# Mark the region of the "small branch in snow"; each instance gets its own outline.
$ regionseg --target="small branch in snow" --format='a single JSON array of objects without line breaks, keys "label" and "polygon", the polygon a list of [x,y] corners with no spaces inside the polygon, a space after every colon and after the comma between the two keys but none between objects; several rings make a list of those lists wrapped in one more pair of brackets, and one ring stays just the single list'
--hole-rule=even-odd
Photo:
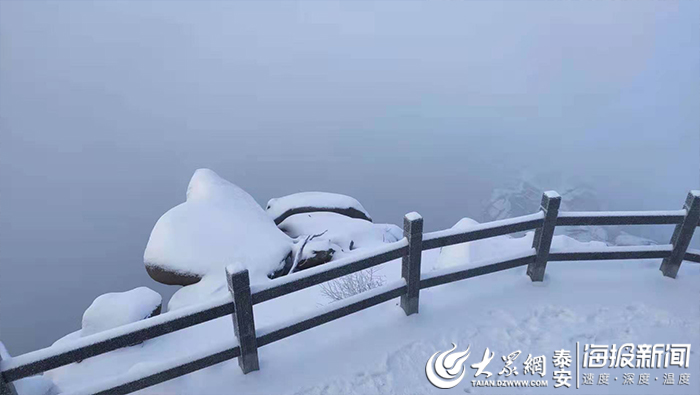
[{"label": "small branch in snow", "polygon": [[317,237],[319,237],[325,234],[328,230],[325,230],[325,231],[315,235],[308,235],[304,240],[300,248],[295,255],[293,263],[289,273],[293,273],[294,271],[297,267],[301,258],[302,255],[303,257],[303,251],[307,243]]}]

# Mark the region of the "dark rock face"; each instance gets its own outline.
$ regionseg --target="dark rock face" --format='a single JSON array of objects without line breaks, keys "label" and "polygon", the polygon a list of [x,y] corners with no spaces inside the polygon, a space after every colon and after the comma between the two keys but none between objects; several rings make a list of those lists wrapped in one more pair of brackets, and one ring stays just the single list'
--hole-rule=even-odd
[{"label": "dark rock face", "polygon": [[286,211],[273,220],[277,226],[278,225],[287,218],[295,214],[317,212],[333,212],[352,218],[356,218],[372,222],[372,219],[363,212],[351,207],[347,208],[335,208],[317,207],[307,206],[305,207],[297,207]]},{"label": "dark rock face", "polygon": [[[311,256],[306,258],[300,259],[296,267],[292,272],[296,272],[323,264],[331,261],[336,251],[334,248],[330,248],[322,250],[311,250]],[[294,260],[294,256],[291,252],[285,260],[283,265],[278,269],[268,275],[268,278],[273,279],[289,274],[292,268]]]},{"label": "dark rock face", "polygon": [[[162,303],[158,305],[148,316],[144,317],[144,319],[150,318],[155,316],[160,315],[162,308]],[[138,342],[135,342],[128,345],[128,347],[129,347],[141,344],[144,342],[142,341]],[[81,360],[82,361],[77,361],[79,362],[83,361]]]},{"label": "dark rock face", "polygon": [[160,283],[168,285],[180,285],[185,286],[197,283],[201,280],[201,276],[189,273],[183,273],[165,270],[164,268],[157,266],[146,265],[147,272],[152,279]]},{"label": "dark rock face", "polygon": [[333,256],[336,251],[332,247],[331,249],[318,251],[312,250],[313,256],[299,261],[298,265],[295,269],[295,272],[299,271],[320,265],[331,261]]},{"label": "dark rock face", "polygon": [[280,277],[288,274],[293,264],[293,256],[292,252],[290,252],[278,269],[268,274],[268,278],[272,279]]},{"label": "dark rock face", "polygon": [[144,317],[144,319],[149,318],[160,315],[162,310],[162,303],[161,303],[146,317]]}]

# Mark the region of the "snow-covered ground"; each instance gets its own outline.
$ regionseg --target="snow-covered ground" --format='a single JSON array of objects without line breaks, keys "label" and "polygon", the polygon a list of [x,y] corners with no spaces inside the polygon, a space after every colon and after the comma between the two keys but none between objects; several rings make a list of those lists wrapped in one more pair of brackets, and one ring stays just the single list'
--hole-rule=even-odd
[{"label": "snow-covered ground", "polygon": [[[553,358],[555,350],[569,350],[571,355],[572,390],[584,373],[610,374],[609,385],[583,385],[580,393],[622,393],[637,394],[678,393],[697,394],[700,390],[700,358],[691,345],[688,368],[609,368],[576,370],[577,343],[601,345],[648,344],[700,344],[700,265],[688,262],[682,266],[677,279],[665,278],[659,271],[659,260],[583,262],[549,262],[544,282],[532,283],[522,267],[423,290],[420,294],[420,313],[406,317],[396,299],[259,348],[260,370],[244,376],[235,361],[228,361],[140,391],[144,394],[353,394],[474,393],[560,393],[567,388],[555,388]],[[330,251],[325,257],[333,261],[353,255],[366,255],[396,247],[390,243],[406,243],[399,227],[346,217],[340,212],[308,212],[291,215],[278,225],[246,192],[207,169],[196,171],[189,186],[186,202],[167,212],[156,224],[145,254],[146,267],[164,269],[153,278],[168,281],[183,273],[195,273],[202,279],[179,290],[168,303],[168,311],[174,315],[199,302],[211,303],[228,298],[223,265],[231,261],[251,270],[251,289],[263,288],[269,280],[267,274],[287,256],[302,257],[302,247],[314,233],[319,237],[309,256]],[[224,317],[47,372],[41,378],[29,378],[16,383],[21,395],[45,395],[57,389],[70,394],[92,393],[107,388],[103,383],[138,379],[157,368],[172,367],[237,345],[231,317]],[[322,284],[253,306],[258,334],[321,310],[347,295],[400,281],[400,259],[378,266],[375,272],[333,288],[331,294]],[[145,288],[122,293],[102,295],[85,314],[83,329],[57,340],[55,351],[90,334],[145,318],[161,303],[159,295]],[[534,231],[519,237],[501,236],[424,252],[421,267],[424,274],[466,265],[474,268],[504,257],[526,254],[531,250]],[[426,363],[432,355],[451,349],[455,343],[460,351],[470,349],[464,380],[449,390],[434,387],[426,378]],[[514,380],[548,380],[547,387],[511,388],[473,387],[475,370],[470,365],[480,362],[487,349],[495,354],[487,369],[499,380],[506,356],[520,352],[513,365],[521,374]],[[598,249],[607,245],[603,241],[580,241],[563,234],[553,238],[552,251]],[[545,355],[547,368],[544,377],[525,375],[523,364],[528,357]],[[335,195],[315,193],[314,202],[318,207],[361,206],[358,201],[338,202]],[[484,227],[472,219],[463,218],[448,233]],[[622,244],[649,244],[646,240],[626,233]],[[674,387],[663,386],[664,373],[674,373]],[[650,374],[649,385],[637,384],[641,373]],[[633,385],[623,385],[623,375],[634,373]],[[679,385],[681,374],[690,373],[689,385]],[[11,356],[0,346],[4,361]],[[300,205],[296,194],[290,207]],[[166,271],[175,277],[160,278]],[[291,199],[279,198],[279,206]],[[288,281],[289,276],[274,281]]]},{"label": "snow-covered ground", "polygon": [[[531,283],[523,267],[420,291],[420,314],[406,317],[396,299],[261,348],[259,352],[261,370],[247,375],[242,374],[235,359],[141,391],[145,394],[216,394],[225,393],[258,394],[283,393],[296,394],[473,393],[559,393],[567,389],[553,388],[551,357],[554,350],[565,349],[574,353],[576,344],[613,344],[700,343],[700,265],[685,262],[676,280],[663,277],[658,270],[659,261],[550,262],[544,283]],[[180,358],[203,349],[232,344],[233,332],[231,320],[226,317],[46,373],[64,391],[79,390],[89,380],[105,379],[172,358]],[[503,366],[501,357],[519,349],[523,353],[515,363],[520,373],[527,354],[547,356],[547,388],[472,388],[473,369],[469,368],[461,384],[449,390],[437,389],[426,380],[425,364],[433,353],[450,349],[455,342],[461,351],[470,345],[472,352],[466,364],[478,363],[487,347],[497,355],[487,369],[496,375]],[[700,388],[700,359],[696,350],[691,348],[690,369],[591,369],[584,372],[610,373],[610,385],[583,386],[579,393],[677,393],[696,394]],[[261,328],[307,313],[328,303],[317,286],[255,306],[256,327]],[[532,232],[523,239],[504,237],[479,242],[478,250],[491,252],[495,246],[506,255],[528,247]],[[651,373],[650,385],[622,385],[622,373]],[[390,281],[400,277],[400,260],[381,265],[381,272]],[[423,253],[423,269],[428,272],[438,266],[439,249]],[[564,236],[556,236],[553,247],[583,247],[587,245]],[[672,388],[661,385],[664,372],[675,372],[676,382]],[[678,386],[679,373],[691,373],[689,386]]]}]

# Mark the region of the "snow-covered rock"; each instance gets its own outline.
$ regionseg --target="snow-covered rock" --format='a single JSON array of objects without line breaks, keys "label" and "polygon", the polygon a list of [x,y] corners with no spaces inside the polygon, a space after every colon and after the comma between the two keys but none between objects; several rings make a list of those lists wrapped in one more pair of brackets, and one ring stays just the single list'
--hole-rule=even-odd
[{"label": "snow-covered rock", "polygon": [[278,198],[274,198],[269,201],[267,205],[267,211],[271,218],[273,218],[276,224],[279,224],[287,218],[296,214],[312,212],[333,212],[353,218],[363,219],[371,222],[372,220],[369,214],[361,204],[355,199],[349,196],[334,193],[320,192],[302,192]]},{"label": "snow-covered rock", "polygon": [[274,273],[272,277],[276,277],[323,264],[361,248],[376,247],[383,243],[395,242],[403,238],[403,232],[398,226],[387,224],[376,224],[360,219],[352,218],[333,212],[312,212],[292,215],[279,224],[279,228],[289,236],[297,240],[293,248],[293,258],[288,261]]},{"label": "snow-covered rock", "polygon": [[398,226],[390,224],[376,224],[363,220],[349,217],[332,212],[314,212],[312,213],[297,214],[287,218],[279,224],[279,228],[290,237],[295,238],[305,235],[315,235],[323,233],[322,239],[326,239],[341,248],[343,253],[359,248],[376,246],[385,243],[399,241],[403,236],[403,231]]},{"label": "snow-covered rock", "polygon": [[[14,381],[13,384],[18,395],[56,395],[60,393],[59,388],[48,378],[42,375],[37,375]],[[2,360],[6,360],[11,358],[11,356],[2,342],[0,342],[0,355]]]},{"label": "snow-covered rock", "polygon": [[[532,237],[526,233],[525,237],[514,238],[507,235],[448,246],[441,248],[440,253],[434,265],[434,269],[463,265],[470,263],[477,262],[500,255],[505,251],[515,247],[519,249],[525,249],[530,247],[532,243]],[[480,223],[470,218],[463,218],[451,228],[465,231]]]},{"label": "snow-covered rock", "polygon": [[310,238],[308,242],[302,243],[303,249],[299,251],[299,256],[296,266],[293,271],[299,271],[326,263],[331,261],[336,252],[341,251],[341,247],[328,239],[322,238]]},{"label": "snow-covered rock", "polygon": [[154,280],[165,284],[186,285],[195,283],[208,273],[224,276],[224,269],[228,264],[239,262],[249,269],[252,282],[260,281],[280,265],[291,251],[292,241],[279,230],[267,214],[249,194],[235,185],[223,179],[210,169],[198,169],[194,174],[188,186],[186,202],[171,209],[158,220],[151,233],[144,255],[144,262],[149,273]]},{"label": "snow-covered rock", "polygon": [[104,294],[96,298],[93,302],[83,314],[81,334],[82,337],[87,336],[134,322],[153,316],[160,314],[162,303],[162,298],[160,294],[146,287],[140,287],[124,292],[117,292]]}]

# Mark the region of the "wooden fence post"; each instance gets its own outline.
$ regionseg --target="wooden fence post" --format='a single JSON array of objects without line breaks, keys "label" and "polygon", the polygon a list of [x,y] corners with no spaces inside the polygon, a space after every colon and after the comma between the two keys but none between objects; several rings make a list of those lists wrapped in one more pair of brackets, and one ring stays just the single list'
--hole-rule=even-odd
[{"label": "wooden fence post", "polygon": [[536,229],[532,247],[536,249],[536,256],[534,261],[528,265],[527,273],[533,282],[539,282],[543,281],[548,257],[555,228],[559,209],[561,201],[560,195],[554,191],[546,191],[542,197],[540,210],[544,212],[545,218],[541,228]]},{"label": "wooden fence post", "polygon": [[233,295],[234,305],[234,312],[233,316],[234,332],[239,341],[240,355],[238,358],[238,362],[244,374],[259,370],[259,364],[252,301],[249,274],[247,269],[240,270],[231,265],[226,268],[229,292]]},{"label": "wooden fence post", "polygon": [[[13,383],[11,382],[6,382],[4,378],[0,372],[0,395],[17,395],[17,393]],[[0,354],[0,361],[2,361],[2,357]]]},{"label": "wooden fence post", "polygon": [[660,269],[665,277],[676,278],[678,272],[693,235],[695,229],[698,225],[700,218],[700,191],[695,190],[689,192],[686,199],[684,207],[686,214],[684,219],[681,223],[676,225],[670,243],[673,247],[671,254],[668,258],[663,259]]},{"label": "wooden fence post", "polygon": [[405,280],[407,284],[407,292],[400,299],[400,304],[406,315],[418,313],[419,307],[420,275],[421,269],[421,261],[423,230],[423,218],[417,212],[412,212],[405,215],[404,220],[404,236],[408,241],[408,254],[402,257],[402,276]]}]

